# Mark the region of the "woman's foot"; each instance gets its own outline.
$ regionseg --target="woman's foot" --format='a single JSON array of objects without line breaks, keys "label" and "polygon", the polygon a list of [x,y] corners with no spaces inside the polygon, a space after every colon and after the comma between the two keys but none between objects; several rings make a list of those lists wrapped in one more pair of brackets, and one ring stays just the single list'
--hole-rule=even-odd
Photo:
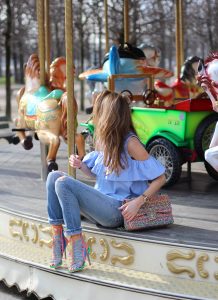
[{"label": "woman's foot", "polygon": [[69,240],[70,246],[70,253],[71,261],[69,269],[70,272],[74,272],[82,270],[85,266],[86,259],[87,257],[90,265],[91,263],[90,264],[89,254],[90,250],[84,240],[81,233],[77,235],[71,236]]},{"label": "woman's foot", "polygon": [[65,251],[67,245],[67,241],[63,233],[63,229],[62,225],[54,225],[56,226],[52,226],[52,257],[50,265],[50,267],[56,269],[60,267],[61,267],[63,254]]}]

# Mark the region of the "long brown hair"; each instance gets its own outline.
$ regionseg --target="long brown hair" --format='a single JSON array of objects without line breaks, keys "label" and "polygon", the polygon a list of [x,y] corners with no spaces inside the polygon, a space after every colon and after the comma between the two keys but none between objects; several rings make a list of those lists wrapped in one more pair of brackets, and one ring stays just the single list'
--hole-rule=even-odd
[{"label": "long brown hair", "polygon": [[96,150],[103,151],[104,155],[104,164],[107,168],[109,173],[114,172],[118,173],[127,166],[123,156],[121,157],[123,151],[125,138],[130,131],[135,132],[132,122],[131,117],[130,106],[129,108],[130,100],[127,96],[106,90],[96,98],[94,103],[93,114],[93,120],[95,127]]}]

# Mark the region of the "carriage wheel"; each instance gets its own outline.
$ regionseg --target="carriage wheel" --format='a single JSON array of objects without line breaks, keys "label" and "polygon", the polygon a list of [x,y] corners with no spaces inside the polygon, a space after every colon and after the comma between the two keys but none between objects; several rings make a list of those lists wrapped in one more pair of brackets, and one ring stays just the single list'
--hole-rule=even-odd
[{"label": "carriage wheel", "polygon": [[176,183],[179,179],[181,175],[182,168],[181,163],[181,156],[179,150],[169,141],[165,139],[161,138],[158,139],[154,140],[147,146],[147,148],[148,152],[158,160],[160,161],[165,168],[166,169],[165,174],[166,178],[166,182],[165,186],[171,186]]},{"label": "carriage wheel", "polygon": [[206,161],[204,161],[205,168],[207,172],[213,179],[218,181],[218,172]]},{"label": "carriage wheel", "polygon": [[216,113],[215,113],[208,116],[204,119],[202,120],[197,129],[195,133],[194,139],[194,143],[196,151],[198,155],[201,160],[204,160],[204,153],[209,147],[210,141],[211,141],[214,130],[216,123],[218,120],[218,114]]}]

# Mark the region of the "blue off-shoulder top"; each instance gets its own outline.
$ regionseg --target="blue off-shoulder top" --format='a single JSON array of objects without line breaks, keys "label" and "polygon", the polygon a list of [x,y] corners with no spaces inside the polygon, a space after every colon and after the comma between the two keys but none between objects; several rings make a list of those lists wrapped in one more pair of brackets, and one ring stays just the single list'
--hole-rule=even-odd
[{"label": "blue off-shoulder top", "polygon": [[[99,190],[102,193],[112,197],[122,202],[124,199],[137,197],[143,193],[148,187],[148,181],[157,178],[165,172],[165,169],[161,163],[152,156],[145,160],[136,160],[132,159],[128,153],[127,147],[129,138],[137,136],[133,133],[130,133],[126,138],[124,144],[124,152],[121,157],[126,155],[127,164],[126,168],[121,170],[119,174],[113,172],[108,175],[107,170],[103,163],[103,153],[98,151],[94,151],[89,153],[84,157],[83,161],[91,171],[96,177],[95,189]],[[124,163],[126,158],[123,158]]]}]

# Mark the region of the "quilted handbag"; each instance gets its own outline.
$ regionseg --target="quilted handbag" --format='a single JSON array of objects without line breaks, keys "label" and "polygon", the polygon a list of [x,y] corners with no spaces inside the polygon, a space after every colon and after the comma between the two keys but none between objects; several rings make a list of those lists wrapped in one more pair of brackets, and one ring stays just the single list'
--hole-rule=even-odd
[{"label": "quilted handbag", "polygon": [[128,221],[124,219],[124,226],[127,231],[141,230],[144,229],[158,227],[168,225],[173,223],[174,222],[172,212],[172,208],[170,200],[168,195],[166,194],[157,194],[152,197],[144,204],[141,206],[136,216],[130,221]]}]

